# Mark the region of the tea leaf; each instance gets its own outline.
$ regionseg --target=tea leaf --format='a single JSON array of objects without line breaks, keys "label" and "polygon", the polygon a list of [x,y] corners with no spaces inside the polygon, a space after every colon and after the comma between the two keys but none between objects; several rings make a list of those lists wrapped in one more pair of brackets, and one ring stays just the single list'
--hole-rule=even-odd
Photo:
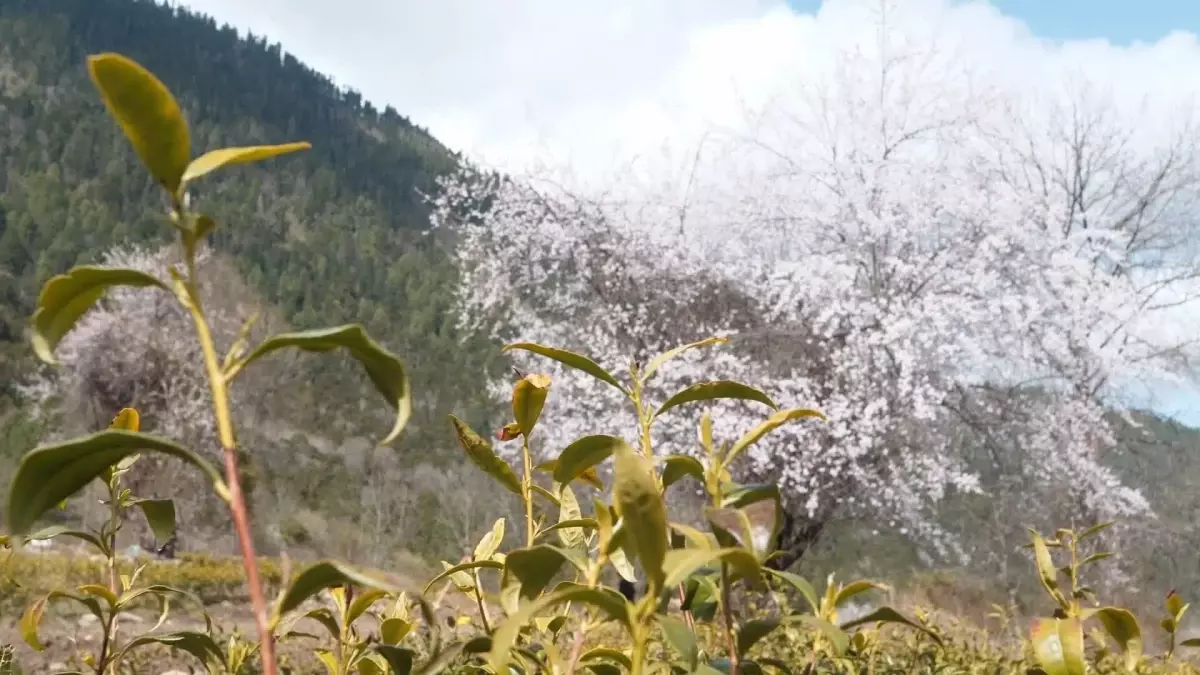
[{"label": "tea leaf", "polygon": [[1083,639],[1081,623],[1077,617],[1063,619],[1038,619],[1034,621],[1031,638],[1036,659],[1049,675],[1084,675],[1085,671],[1083,656]]},{"label": "tea leaf", "polygon": [[699,656],[699,649],[695,637],[686,624],[677,618],[659,613],[655,617],[664,635],[687,664],[688,672],[694,671],[697,667]]},{"label": "tea leaf", "polygon": [[413,650],[392,645],[376,645],[374,648],[387,662],[392,671],[392,675],[408,675],[411,673],[415,655]]},{"label": "tea leaf", "polygon": [[555,529],[563,546],[574,549],[582,547],[586,541],[583,529],[563,524],[577,522],[581,519],[581,510],[577,500],[569,485],[563,484],[559,490],[560,507],[559,516],[559,521]]},{"label": "tea leaf", "polygon": [[225,659],[221,649],[211,637],[203,633],[187,631],[161,635],[143,635],[133,639],[120,652],[124,654],[139,647],[151,644],[160,644],[189,653],[203,664],[207,672],[213,675],[224,672],[224,663]]},{"label": "tea leaf", "polygon": [[404,590],[387,581],[367,574],[341,562],[323,561],[312,565],[305,569],[292,580],[277,604],[272,624],[277,625],[281,618],[296,609],[311,597],[328,588],[353,584],[364,588],[384,590],[390,593],[399,594]]},{"label": "tea leaf", "polygon": [[468,426],[454,415],[450,415],[450,420],[455,428],[456,434],[460,443],[473,463],[498,481],[503,487],[518,495],[522,493],[521,482],[508,464],[496,455],[491,446]]},{"label": "tea leaf", "polygon": [[686,476],[690,476],[702,483],[704,482],[704,467],[699,461],[692,457],[683,455],[672,455],[662,460],[665,464],[662,474],[663,488],[668,487]]},{"label": "tea leaf", "polygon": [[426,593],[437,583],[446,578],[461,572],[465,572],[473,569],[486,568],[504,570],[505,564],[498,561],[488,559],[471,561],[448,567],[441,573],[428,582],[422,592],[422,596]]},{"label": "tea leaf", "polygon": [[209,479],[222,497],[228,499],[228,491],[221,476],[214,467],[192,452],[170,441],[142,433],[111,429],[61,443],[40,446],[26,454],[21,460],[11,481],[8,499],[7,515],[9,531],[14,534],[25,534],[40,516],[81,489],[111,466],[132,454],[149,451],[162,453],[182,460],[200,469]]},{"label": "tea leaf", "polygon": [[629,392],[616,378],[590,359],[581,355],[565,350],[540,345],[533,343],[516,343],[505,346],[501,352],[505,352],[515,349],[528,351],[552,359],[572,368],[585,372],[593,377],[611,385],[628,396]]},{"label": "tea leaf", "polygon": [[107,549],[100,539],[93,534],[88,532],[73,530],[61,525],[54,525],[42,529],[25,537],[26,541],[48,540],[58,536],[64,536],[79,539],[88,543],[98,549],[103,553],[106,553]]},{"label": "tea leaf", "polygon": [[379,445],[387,445],[397,439],[409,420],[412,410],[411,393],[407,375],[401,361],[374,341],[360,324],[349,324],[343,326],[282,334],[270,337],[259,345],[236,365],[229,378],[236,374],[259,358],[281,349],[292,347],[314,352],[324,352],[343,347],[361,365],[376,388],[397,412],[395,424]]},{"label": "tea leaf", "polygon": [[605,435],[594,435],[581,438],[571,443],[559,454],[553,475],[554,481],[561,484],[568,484],[586,471],[594,467],[615,453],[618,449],[629,446],[622,438]]},{"label": "tea leaf", "polygon": [[1045,541],[1037,531],[1031,530],[1031,542],[1035,555],[1035,562],[1041,583],[1050,595],[1061,602],[1061,594],[1058,590],[1057,572]]},{"label": "tea leaf", "polygon": [[147,70],[129,58],[113,53],[104,53],[88,57],[88,68],[92,81],[99,91],[109,112],[116,120],[143,163],[158,182],[174,196],[178,193],[183,175],[188,166],[191,154],[191,142],[188,127],[178,103],[164,84]]},{"label": "tea leaf", "polygon": [[491,559],[503,541],[505,530],[505,519],[502,517],[496,521],[491,529],[478,543],[473,552],[473,558],[476,560],[486,560]]},{"label": "tea leaf", "polygon": [[667,552],[664,564],[666,574],[664,583],[666,587],[673,587],[682,582],[697,570],[712,563],[719,562],[726,562],[737,572],[739,577],[756,578],[761,570],[757,559],[749,552],[741,548],[724,548],[720,549],[675,549]]},{"label": "tea leaf", "polygon": [[737,635],[737,653],[740,658],[745,656],[753,645],[759,641],[780,625],[780,620],[773,619],[756,619],[748,621],[742,626]]},{"label": "tea leaf", "polygon": [[1106,522],[1100,523],[1089,528],[1077,537],[1077,541],[1082,541],[1095,535],[1102,531],[1111,527],[1115,523],[1110,521],[1111,522]]},{"label": "tea leaf", "polygon": [[514,388],[512,402],[514,417],[522,434],[528,437],[532,432],[540,416],[551,384],[550,378],[543,374],[530,374],[518,381]]},{"label": "tea leaf", "polygon": [[790,409],[774,412],[763,422],[740,438],[731,446],[723,460],[724,464],[728,465],[741,453],[770,433],[790,421],[807,418],[816,418],[824,421],[828,418],[820,411],[809,409]]},{"label": "tea leaf", "polygon": [[834,607],[839,607],[853,597],[862,593],[874,590],[887,590],[887,585],[879,584],[873,582],[860,580],[852,582],[839,589],[835,596],[833,604]]},{"label": "tea leaf", "polygon": [[811,615],[803,615],[789,618],[789,622],[796,622],[805,624],[818,630],[832,645],[835,655],[844,654],[849,646],[850,638],[844,630],[821,618]]},{"label": "tea leaf", "polygon": [[[600,479],[599,475],[594,466],[584,470],[574,478],[580,480],[599,490],[604,490],[604,484]],[[552,476],[557,468],[558,464],[558,459],[547,461],[535,466],[535,470],[542,471]]]},{"label": "tea leaf", "polygon": [[607,659],[615,662],[627,669],[632,669],[632,662],[629,655],[616,649],[609,647],[595,647],[583,653],[580,657],[579,662],[584,663],[593,662],[602,659]]},{"label": "tea leaf", "polygon": [[1121,647],[1124,654],[1125,667],[1129,670],[1135,670],[1143,651],[1143,641],[1139,625],[1135,617],[1127,610],[1115,607],[1104,607],[1097,610],[1095,614],[1107,632]]},{"label": "tea leaf", "polygon": [[884,606],[876,609],[868,614],[853,620],[842,623],[840,627],[844,632],[858,626],[873,623],[894,623],[904,625],[917,630],[927,635],[936,643],[941,645],[942,641],[939,636],[927,628],[907,618],[891,607]]},{"label": "tea leaf", "polygon": [[555,532],[567,529],[578,529],[595,530],[599,527],[596,520],[589,518],[578,519],[562,521],[546,528],[540,531],[537,536],[539,538],[551,532]]},{"label": "tea leaf", "polygon": [[727,343],[729,339],[720,337],[711,337],[706,339],[688,344],[676,347],[666,352],[656,356],[651,360],[642,373],[642,381],[648,381],[662,365],[686,351],[711,345]]},{"label": "tea leaf", "polygon": [[176,514],[174,501],[170,499],[139,499],[136,503],[142,511],[153,534],[156,541],[160,544],[166,543],[174,535],[176,527]]},{"label": "tea leaf", "polygon": [[492,649],[488,656],[488,662],[494,672],[499,673],[507,672],[510,650],[514,645],[520,629],[541,612],[561,603],[569,602],[592,606],[618,621],[628,628],[631,621],[627,602],[618,594],[595,588],[570,584],[562,584],[556,590],[525,605],[499,625],[492,636]]},{"label": "tea leaf", "polygon": [[361,593],[357,594],[345,612],[345,625],[351,625],[367,611],[373,604],[389,595],[387,592],[379,589],[366,589]]},{"label": "tea leaf", "polygon": [[747,385],[738,382],[726,380],[719,380],[694,384],[678,392],[669,398],[654,414],[655,419],[674,407],[692,402],[723,399],[731,399],[757,401],[774,409],[778,406],[764,393]]},{"label": "tea leaf", "polygon": [[811,611],[815,613],[819,611],[819,603],[815,589],[806,579],[794,573],[766,568],[766,572],[786,582],[799,592],[809,604]]},{"label": "tea leaf", "polygon": [[307,142],[294,142],[285,144],[261,146],[235,147],[225,148],[209,151],[191,161],[187,166],[181,177],[181,183],[189,183],[212,171],[223,167],[265,160],[277,156],[311,148],[311,144]]},{"label": "tea leaf", "polygon": [[547,545],[538,545],[528,548],[515,550],[509,553],[505,560],[505,570],[521,583],[521,597],[534,598],[541,594],[565,562],[570,564],[580,571],[585,571],[586,563],[574,551]]},{"label": "tea leaf", "polygon": [[633,452],[629,445],[625,444],[616,450],[613,503],[629,534],[633,550],[649,578],[654,596],[662,588],[664,579],[663,564],[667,549],[667,522],[665,506],[649,459]]},{"label": "tea leaf", "polygon": [[102,607],[95,598],[75,595],[59,591],[52,591],[45,596],[35,601],[28,606],[18,623],[19,632],[23,640],[33,649],[40,652],[45,650],[45,646],[40,641],[38,634],[38,629],[47,605],[51,601],[62,599],[73,601],[82,605],[94,616],[102,622],[105,620],[105,615]]},{"label": "tea leaf", "polygon": [[96,266],[79,266],[71,269],[65,274],[52,277],[42,287],[32,319],[32,345],[36,355],[44,362],[51,365],[59,364],[53,353],[64,336],[70,332],[77,322],[105,293],[111,286],[152,287],[169,290],[165,284],[154,276],[137,270]]},{"label": "tea leaf", "polygon": [[384,644],[391,645],[399,644],[410,631],[412,627],[412,623],[404,619],[393,617],[382,621],[380,625],[380,638]]}]

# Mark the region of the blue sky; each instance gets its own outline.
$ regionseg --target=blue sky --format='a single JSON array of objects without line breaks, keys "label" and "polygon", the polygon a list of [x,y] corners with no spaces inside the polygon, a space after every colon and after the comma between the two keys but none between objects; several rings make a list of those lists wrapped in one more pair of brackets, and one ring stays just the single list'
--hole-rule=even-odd
[{"label": "blue sky", "polygon": [[[991,4],[1006,14],[1023,20],[1037,36],[1051,40],[1106,39],[1114,44],[1125,45],[1138,41],[1153,42],[1175,30],[1183,30],[1200,34],[1200,0],[991,0]],[[809,13],[820,6],[821,0],[789,0],[792,6]]]}]

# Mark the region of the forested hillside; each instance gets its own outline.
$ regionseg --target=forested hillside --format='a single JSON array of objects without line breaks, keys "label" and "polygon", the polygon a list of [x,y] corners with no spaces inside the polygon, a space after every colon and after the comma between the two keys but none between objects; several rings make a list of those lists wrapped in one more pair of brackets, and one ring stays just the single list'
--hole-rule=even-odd
[{"label": "forested hillside", "polygon": [[86,54],[116,49],[146,64],[180,94],[199,150],[229,145],[311,139],[313,150],[283,165],[245,168],[202,184],[193,196],[226,225],[213,236],[217,250],[230,254],[247,281],[297,327],[358,321],[412,363],[414,383],[421,393],[418,418],[478,399],[466,381],[455,378],[483,369],[488,351],[473,343],[461,344],[446,312],[453,273],[436,241],[419,235],[426,225],[421,192],[431,190],[433,178],[455,166],[455,155],[393,109],[378,110],[260,38],[243,39],[209,19],[147,1],[116,0],[51,2],[6,0],[0,4],[0,157],[0,270],[4,382],[8,383],[28,365],[22,337],[37,289],[46,279],[115,245],[167,241],[169,235],[150,177],[136,170],[131,151],[90,90],[83,65]]},{"label": "forested hillside", "polygon": [[[287,160],[235,169],[197,185],[190,196],[222,224],[211,238],[217,255],[226,258],[254,297],[238,319],[244,320],[257,303],[295,329],[358,322],[406,361],[415,392],[414,420],[388,463],[412,468],[418,462],[439,465],[459,457],[447,452],[445,416],[450,411],[482,423],[484,396],[476,384],[498,357],[495,346],[459,333],[449,312],[455,274],[439,239],[422,234],[428,223],[422,193],[432,190],[434,178],[457,166],[456,155],[392,108],[377,109],[259,37],[243,37],[207,18],[145,0],[0,0],[0,315],[0,382],[5,392],[6,440],[0,450],[6,468],[41,435],[15,403],[18,389],[36,369],[25,333],[40,284],[76,264],[98,261],[104,252],[135,245],[158,246],[173,241],[161,196],[95,95],[84,66],[87,54],[116,50],[138,60],[167,81],[184,106],[197,152],[224,146],[309,140],[313,149]],[[258,428],[259,443],[277,444],[286,455],[260,451],[255,459],[267,466],[278,456],[284,491],[300,521],[346,497],[344,488],[331,489],[344,458],[335,449],[349,437],[374,438],[390,423],[387,410],[361,404],[365,378],[336,358],[304,360],[294,382],[305,383],[269,393],[275,416]],[[98,406],[132,404],[119,396]]]}]

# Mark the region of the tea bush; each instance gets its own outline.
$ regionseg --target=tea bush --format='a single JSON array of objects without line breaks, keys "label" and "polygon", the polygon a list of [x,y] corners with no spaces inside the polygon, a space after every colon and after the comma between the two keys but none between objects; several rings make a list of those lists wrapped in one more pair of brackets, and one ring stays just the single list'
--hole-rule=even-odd
[{"label": "tea bush", "polygon": [[[104,101],[170,202],[169,223],[178,232],[180,260],[167,281],[137,270],[84,266],[47,281],[33,318],[33,346],[40,359],[53,365],[55,346],[109,287],[121,285],[171,293],[192,318],[210,386],[215,428],[225,457],[222,471],[174,441],[143,432],[136,409],[121,409],[107,431],[35,448],[22,458],[9,487],[6,574],[10,598],[28,599],[18,626],[23,640],[36,651],[46,649],[39,631],[51,603],[71,605],[95,618],[96,639],[77,641],[72,666],[100,674],[161,671],[171,651],[199,663],[208,673],[295,673],[435,675],[441,672],[568,675],[586,669],[595,675],[821,673],[1004,673],[1165,672],[1188,668],[1175,653],[1200,641],[1178,639],[1177,630],[1189,606],[1175,592],[1166,597],[1157,625],[1170,646],[1164,653],[1147,654],[1142,625],[1128,609],[1103,604],[1086,582],[1087,572],[1111,554],[1085,548],[1107,522],[1081,532],[1030,533],[1033,568],[1050,602],[1050,611],[1015,639],[883,605],[849,618],[852,601],[888,590],[874,581],[828,579],[822,588],[770,564],[783,520],[777,486],[737,483],[729,468],[742,453],[787,424],[821,424],[827,417],[816,409],[780,409],[769,394],[729,379],[696,382],[659,401],[649,399],[647,385],[664,365],[686,351],[718,347],[725,339],[711,338],[672,349],[617,376],[584,355],[530,342],[506,346],[557,362],[618,391],[637,416],[636,439],[598,433],[572,441],[551,461],[534,463],[532,448],[550,421],[541,415],[554,383],[544,373],[519,374],[511,393],[512,420],[495,433],[500,442],[519,444],[517,467],[500,457],[487,437],[452,415],[449,425],[468,459],[506,491],[520,508],[514,523],[501,516],[462,561],[449,563],[418,592],[387,574],[325,559],[292,573],[255,557],[239,474],[239,454],[229,408],[229,388],[246,366],[282,348],[349,352],[397,414],[385,444],[402,434],[412,406],[403,364],[356,325],[277,335],[251,347],[245,332],[222,357],[213,341],[197,284],[196,252],[217,223],[190,208],[186,187],[212,170],[304,149],[307,144],[219,149],[192,159],[187,123],[167,88],[139,65],[117,54],[91,56],[88,67]],[[117,534],[132,517],[143,518],[159,543],[173,537],[177,515],[172,500],[138,497],[121,480],[147,452],[173,457],[198,469],[229,509],[243,555],[241,570],[205,556],[186,557],[178,564],[123,560],[117,555]],[[726,399],[762,406],[762,421],[736,439],[715,438],[710,414],[701,415],[698,432],[700,456],[659,454],[652,441],[654,424],[679,409]],[[105,489],[108,519],[96,529],[74,530],[58,525],[34,532],[36,521],[95,481]],[[707,497],[703,526],[672,521],[663,492],[683,480],[694,481]],[[224,635],[207,612],[212,603],[244,597],[252,608],[258,636]],[[76,539],[96,551],[93,559],[25,554],[24,544],[54,538]],[[201,619],[199,629],[167,630],[172,602]],[[158,619],[149,630],[133,629],[121,618],[152,607]],[[509,527],[519,531],[517,548],[502,549]],[[13,669],[11,651],[0,652],[0,668]],[[636,588],[624,593],[609,585],[615,577]],[[21,579],[55,580],[52,589]],[[462,604],[446,603],[450,591],[461,596]]]}]

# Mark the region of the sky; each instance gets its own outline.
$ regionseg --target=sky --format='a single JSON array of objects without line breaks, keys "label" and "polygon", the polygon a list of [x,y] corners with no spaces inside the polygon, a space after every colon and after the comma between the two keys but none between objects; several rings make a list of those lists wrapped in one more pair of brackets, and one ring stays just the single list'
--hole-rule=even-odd
[{"label": "sky", "polygon": [[[723,0],[609,0],[603,4],[549,0],[175,0],[180,4],[282,44],[285,50],[381,107],[390,104],[450,147],[503,170],[516,171],[546,163],[567,163],[584,178],[601,178],[634,157],[670,172],[681,149],[694,147],[709,129],[744,128],[749,112],[796,93],[798,84],[826,81],[844,49],[872,44],[881,18],[912,44],[939,43],[958,62],[975,66],[996,81],[1040,95],[1054,95],[1082,78],[1115,103],[1145,138],[1169,127],[1164,121],[1200,97],[1200,0]],[[1159,399],[1156,408],[1200,425],[1200,391],[1179,390]]]}]

